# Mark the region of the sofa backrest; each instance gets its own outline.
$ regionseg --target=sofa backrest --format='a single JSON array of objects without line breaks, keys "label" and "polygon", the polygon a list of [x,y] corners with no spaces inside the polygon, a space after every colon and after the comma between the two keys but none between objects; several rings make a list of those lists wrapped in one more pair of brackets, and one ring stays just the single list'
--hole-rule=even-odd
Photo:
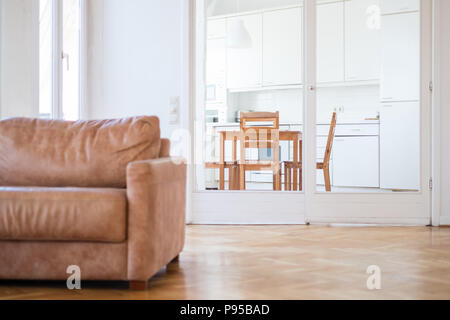
[{"label": "sofa backrest", "polygon": [[0,186],[78,187],[126,188],[126,168],[129,163],[134,161],[158,158],[160,151],[160,134],[159,119],[155,117],[137,117],[118,120],[86,121],[71,122],[63,121],[16,118],[0,121]]}]

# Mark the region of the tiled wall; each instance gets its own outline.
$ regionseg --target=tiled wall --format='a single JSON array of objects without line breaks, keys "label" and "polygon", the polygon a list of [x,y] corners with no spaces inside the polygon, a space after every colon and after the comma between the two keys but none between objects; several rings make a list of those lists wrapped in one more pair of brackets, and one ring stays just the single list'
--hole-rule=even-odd
[{"label": "tiled wall", "polygon": [[[371,86],[339,87],[318,88],[317,95],[317,123],[328,123],[331,117],[331,113],[336,109],[338,113],[339,122],[344,123],[350,122],[351,123],[363,121],[368,118],[376,118],[378,114],[380,105],[379,92],[379,86],[375,85]],[[229,99],[229,120],[233,121],[235,112],[239,110],[264,111],[280,111],[280,121],[283,123],[303,123],[303,89],[290,89],[288,90],[273,90],[238,93],[231,93]]]}]

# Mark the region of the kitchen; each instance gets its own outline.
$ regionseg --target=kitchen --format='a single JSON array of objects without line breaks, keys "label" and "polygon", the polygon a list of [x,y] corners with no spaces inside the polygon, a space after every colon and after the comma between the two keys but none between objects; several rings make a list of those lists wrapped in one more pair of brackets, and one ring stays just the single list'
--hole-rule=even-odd
[{"label": "kitchen", "polygon": [[[420,190],[420,0],[317,0],[317,79],[316,94],[317,162],[323,161],[327,145],[332,114],[336,112],[337,122],[329,163],[332,192],[410,192]],[[239,112],[280,112],[280,130],[304,132],[303,2],[298,0],[232,1],[211,0],[208,4],[206,82],[205,134],[210,144],[206,151],[205,162],[216,161],[220,158],[219,132],[239,130]],[[273,173],[261,171],[246,172],[247,190],[272,190]],[[205,170],[197,184],[200,190],[218,190],[219,170]],[[293,143],[280,141],[280,161],[290,161],[293,157]],[[249,159],[261,160],[273,157],[268,150],[247,149]],[[325,191],[323,171],[317,170],[317,192]],[[231,160],[232,145],[228,142],[225,147],[225,160]],[[229,180],[226,172],[225,181]]]}]

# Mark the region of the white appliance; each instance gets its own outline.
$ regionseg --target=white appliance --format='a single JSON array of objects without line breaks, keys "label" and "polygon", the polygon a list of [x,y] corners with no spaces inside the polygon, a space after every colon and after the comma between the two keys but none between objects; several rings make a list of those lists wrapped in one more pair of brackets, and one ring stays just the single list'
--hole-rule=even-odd
[{"label": "white appliance", "polygon": [[[402,11],[394,5],[394,1],[382,1],[382,13],[389,12],[389,14],[382,14],[381,20],[382,48],[381,97],[382,104],[380,114],[380,183],[382,189],[405,190],[420,190],[420,96],[420,12],[412,12],[398,13]],[[417,8],[417,1],[403,0],[405,7]]]},{"label": "white appliance", "polygon": [[383,103],[381,107],[380,118],[380,156],[381,188],[386,189],[411,190],[420,190],[420,102],[397,102],[395,103]]}]

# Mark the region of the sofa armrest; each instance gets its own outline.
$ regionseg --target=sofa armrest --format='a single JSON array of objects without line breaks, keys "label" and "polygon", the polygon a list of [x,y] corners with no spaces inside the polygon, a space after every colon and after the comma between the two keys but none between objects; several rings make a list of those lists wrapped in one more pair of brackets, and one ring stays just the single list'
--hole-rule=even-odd
[{"label": "sofa armrest", "polygon": [[132,162],[127,166],[128,228],[128,280],[139,281],[145,281],[149,279],[178,255],[183,250],[185,238],[186,210],[186,165],[182,159],[170,158],[162,158],[153,160]]},{"label": "sofa armrest", "polygon": [[162,158],[166,158],[170,157],[170,155],[171,143],[169,139],[161,139],[160,153],[159,157]]}]

